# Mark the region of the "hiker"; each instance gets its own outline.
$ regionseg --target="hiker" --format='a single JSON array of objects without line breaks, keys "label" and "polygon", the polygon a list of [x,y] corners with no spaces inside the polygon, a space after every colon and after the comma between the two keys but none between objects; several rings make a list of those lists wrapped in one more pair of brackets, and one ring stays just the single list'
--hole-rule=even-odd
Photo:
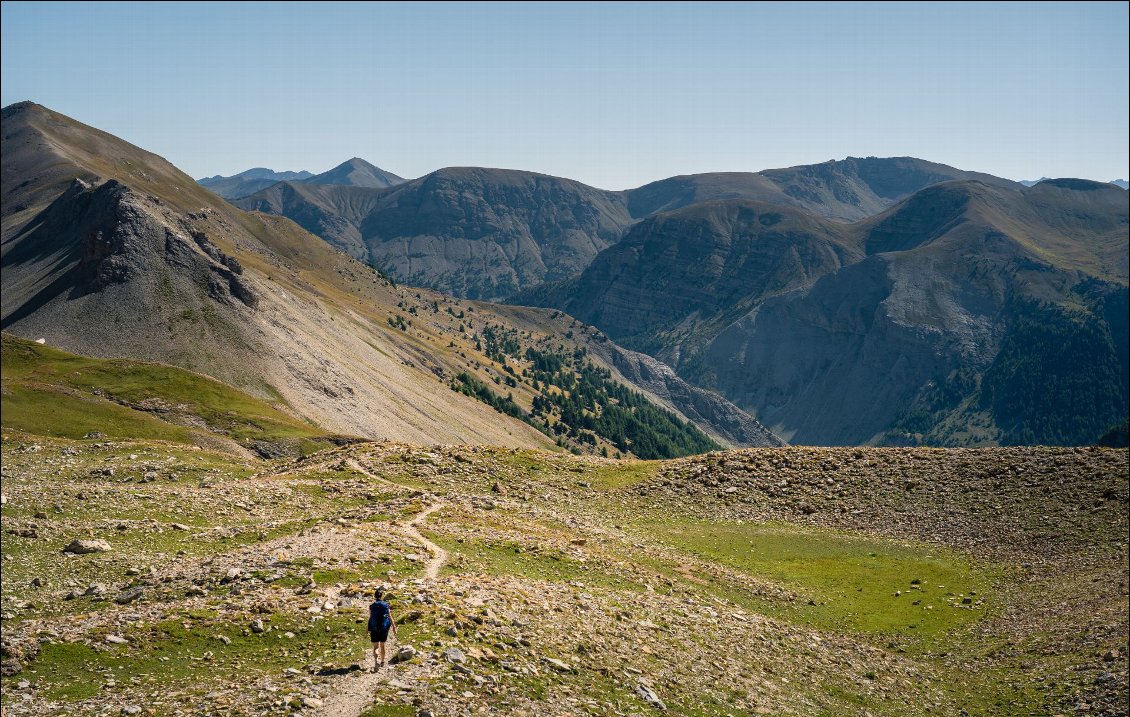
[{"label": "hiker", "polygon": [[371,639],[374,662],[374,672],[385,665],[385,652],[388,635],[391,627],[393,635],[396,636],[396,624],[392,617],[390,604],[382,599],[383,592],[381,588],[377,588],[374,593],[374,602],[370,604],[369,609],[368,631]]}]

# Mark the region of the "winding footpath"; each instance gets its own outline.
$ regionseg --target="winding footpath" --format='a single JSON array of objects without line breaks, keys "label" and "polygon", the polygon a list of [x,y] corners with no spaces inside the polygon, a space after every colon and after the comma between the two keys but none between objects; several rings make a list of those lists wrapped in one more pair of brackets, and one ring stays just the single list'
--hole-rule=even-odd
[{"label": "winding footpath", "polygon": [[[394,680],[410,684],[415,674],[423,669],[422,665],[406,663],[394,666],[389,665],[377,673],[364,671],[341,678],[334,686],[334,691],[315,713],[319,717],[359,717],[365,709],[373,704],[374,693],[380,684]],[[447,505],[441,500],[437,500],[422,511],[400,529],[402,534],[425,546],[431,556],[425,564],[424,579],[435,580],[448,560],[448,552],[426,538],[419,530],[419,526],[432,514]],[[350,466],[381,482],[404,488],[373,473],[356,461],[349,460]],[[397,639],[391,635],[386,647],[386,654],[390,657],[398,651]],[[368,665],[370,652],[368,648],[361,665]]]}]

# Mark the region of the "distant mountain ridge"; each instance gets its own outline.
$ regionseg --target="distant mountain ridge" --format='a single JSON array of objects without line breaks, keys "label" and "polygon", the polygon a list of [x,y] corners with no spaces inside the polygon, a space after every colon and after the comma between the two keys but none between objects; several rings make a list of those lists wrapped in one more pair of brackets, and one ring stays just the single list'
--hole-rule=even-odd
[{"label": "distant mountain ridge", "polygon": [[283,181],[321,185],[332,185],[377,188],[391,187],[404,182],[403,178],[382,169],[362,159],[355,157],[327,171],[316,175],[305,170],[297,172],[288,171],[278,172],[265,168],[255,168],[227,177],[218,175],[196,181],[225,199],[233,200],[248,196]]},{"label": "distant mountain ridge", "polygon": [[384,190],[349,187],[314,187],[307,183],[282,183],[232,203],[243,209],[285,215],[358,259],[379,267],[399,281],[437,289],[457,296],[480,299],[501,299],[526,287],[575,275],[601,250],[618,240],[632,222],[623,193],[601,190],[570,180],[525,171],[464,167],[447,168]]},{"label": "distant mountain ridge", "polygon": [[600,251],[618,241],[632,224],[655,214],[713,200],[753,200],[804,210],[841,223],[872,215],[929,184],[956,179],[973,179],[1001,186],[1017,186],[1010,181],[912,158],[848,158],[844,160],[754,173],[719,173],[678,176],[622,192],[601,190],[570,180],[516,170],[477,168],[446,168],[388,190],[357,191],[336,187],[316,195],[297,186],[276,185],[233,202],[241,208],[286,216],[357,258],[380,267],[395,279],[467,297],[499,300],[541,284],[575,276]]},{"label": "distant mountain ridge", "polygon": [[[1051,180],[1051,178],[1045,176],[1037,180],[1021,180],[1019,183],[1025,186],[1031,187],[1041,182]],[[1130,182],[1124,179],[1116,179],[1110,181],[1109,184],[1115,185],[1125,190],[1130,188]]]},{"label": "distant mountain ridge", "polygon": [[315,176],[310,172],[303,170],[298,172],[290,171],[277,172],[267,168],[253,168],[229,177],[218,175],[197,180],[198,183],[224,198],[229,199],[245,196],[270,186],[280,181],[299,181]]},{"label": "distant mountain ridge", "polygon": [[382,169],[362,159],[355,157],[323,173],[298,180],[313,185],[331,185],[376,188],[384,188],[394,186],[406,182],[404,178]]}]

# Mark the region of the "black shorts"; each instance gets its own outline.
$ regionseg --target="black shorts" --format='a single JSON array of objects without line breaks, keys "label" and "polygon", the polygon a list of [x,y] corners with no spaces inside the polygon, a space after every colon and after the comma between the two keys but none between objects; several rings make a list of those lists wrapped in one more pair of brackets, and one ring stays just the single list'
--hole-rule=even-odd
[{"label": "black shorts", "polygon": [[380,628],[382,629],[368,631],[370,632],[371,642],[376,643],[387,642],[388,632],[389,634],[389,628]]}]

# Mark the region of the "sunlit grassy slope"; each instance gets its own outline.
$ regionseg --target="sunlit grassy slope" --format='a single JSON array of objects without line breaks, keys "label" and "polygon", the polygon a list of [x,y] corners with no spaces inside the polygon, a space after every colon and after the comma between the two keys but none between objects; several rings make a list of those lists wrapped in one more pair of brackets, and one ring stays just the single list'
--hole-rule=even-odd
[{"label": "sunlit grassy slope", "polygon": [[4,334],[2,340],[3,426],[42,435],[77,439],[95,431],[105,436],[158,439],[191,443],[204,432],[229,438],[244,445],[257,440],[283,444],[308,451],[329,446],[325,431],[290,416],[282,410],[214,379],[167,365],[127,360],[111,360],[83,357]]}]

